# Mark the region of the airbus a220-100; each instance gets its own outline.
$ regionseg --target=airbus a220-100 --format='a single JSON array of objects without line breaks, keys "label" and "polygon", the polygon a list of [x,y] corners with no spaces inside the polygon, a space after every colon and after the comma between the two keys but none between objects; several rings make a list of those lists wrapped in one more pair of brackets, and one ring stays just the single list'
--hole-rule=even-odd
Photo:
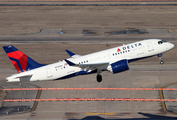
[{"label": "airbus a220-100", "polygon": [[102,79],[101,73],[104,71],[108,71],[113,73],[114,74],[125,71],[129,69],[129,67],[128,63],[136,60],[145,58],[157,55],[159,57],[160,63],[161,64],[165,63],[161,60],[162,53],[166,52],[170,50],[175,46],[171,43],[160,39],[146,39],[148,40],[144,40],[124,45],[105,50],[85,55],[78,55],[68,50],[65,51],[70,55],[70,58],[51,64],[45,65],[47,64],[42,64],[38,63],[13,46],[11,45],[5,46],[3,47],[8,56],[18,72],[19,73],[6,78],[8,83],[9,82],[17,82],[34,81],[57,80],[64,79],[80,75],[83,75],[95,73],[97,74],[96,79],[99,83],[103,80]]}]

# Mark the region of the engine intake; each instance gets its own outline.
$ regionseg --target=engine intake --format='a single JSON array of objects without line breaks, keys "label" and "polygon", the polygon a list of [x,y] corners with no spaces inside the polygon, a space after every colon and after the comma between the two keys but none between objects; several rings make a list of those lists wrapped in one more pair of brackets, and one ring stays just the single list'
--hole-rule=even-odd
[{"label": "engine intake", "polygon": [[121,60],[117,62],[110,64],[108,68],[108,71],[113,72],[113,74],[125,71],[129,69],[128,62],[125,58],[124,60]]}]

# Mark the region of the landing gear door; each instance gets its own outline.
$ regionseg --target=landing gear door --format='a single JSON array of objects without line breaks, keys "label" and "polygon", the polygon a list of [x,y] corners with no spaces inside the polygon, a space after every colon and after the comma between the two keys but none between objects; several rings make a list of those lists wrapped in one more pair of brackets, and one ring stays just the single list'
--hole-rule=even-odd
[{"label": "landing gear door", "polygon": [[153,44],[150,42],[146,44],[148,44],[148,52],[154,51]]},{"label": "landing gear door", "polygon": [[47,78],[49,78],[53,76],[50,68],[47,68],[46,70]]}]

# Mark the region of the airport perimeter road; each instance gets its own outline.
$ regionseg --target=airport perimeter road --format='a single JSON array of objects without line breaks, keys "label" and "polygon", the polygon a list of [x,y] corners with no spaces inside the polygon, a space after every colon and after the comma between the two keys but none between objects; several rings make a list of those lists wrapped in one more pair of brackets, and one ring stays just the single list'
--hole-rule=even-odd
[{"label": "airport perimeter road", "polygon": [[[39,102],[35,111],[21,114],[0,116],[1,119],[22,119],[26,120],[53,119],[62,120],[95,119],[105,119],[109,120],[113,119],[120,120],[118,119],[132,120],[136,118],[139,119],[155,120],[159,119],[176,119],[177,115],[164,112],[161,102],[151,102],[119,101],[57,101],[51,102]],[[113,74],[106,72],[103,73],[103,79],[102,83],[97,83],[95,74],[91,75],[81,76],[76,77],[65,80],[53,81],[38,82],[42,88],[49,87],[56,88],[60,87],[65,88],[99,88],[103,87],[114,88],[158,88],[169,84],[176,83],[177,65],[175,64],[164,64],[163,66],[158,64],[153,65],[130,65],[130,70],[122,73],[117,74]],[[158,91],[131,91],[101,90],[51,90],[47,91],[42,91],[41,98],[103,98],[149,98],[156,99],[160,98]],[[13,83],[7,83],[3,86],[9,85]],[[13,101],[9,104],[13,105]],[[27,102],[28,104],[32,102]],[[21,104],[19,101],[18,104]],[[13,73],[14,71],[10,71]]]}]

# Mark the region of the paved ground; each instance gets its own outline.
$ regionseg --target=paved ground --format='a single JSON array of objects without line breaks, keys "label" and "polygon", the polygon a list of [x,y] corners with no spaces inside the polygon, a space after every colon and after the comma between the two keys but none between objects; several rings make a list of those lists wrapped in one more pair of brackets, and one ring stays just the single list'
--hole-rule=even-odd
[{"label": "paved ground", "polygon": [[[173,6],[145,6],[147,7],[133,6],[130,7],[122,6],[109,7],[111,6],[101,7],[97,6],[79,7],[78,6],[62,7],[51,6],[45,7],[24,6],[18,7],[12,7],[4,6],[0,8],[0,35],[16,35],[38,33],[43,29],[75,28],[79,27],[82,28],[111,27],[135,28],[158,29],[166,29],[170,31],[169,34],[160,33],[153,36],[148,34],[146,37],[161,38],[168,38],[168,40],[176,44],[176,32],[177,28],[176,23],[177,20],[176,15],[176,11],[177,7]],[[46,119],[106,119],[126,119],[130,120],[135,118],[140,119],[146,118],[149,119],[176,119],[177,115],[164,112],[161,102],[147,102],[95,101],[65,101],[61,102],[39,102],[36,111],[14,115],[9,115],[1,116],[0,119],[23,119],[27,120]],[[95,79],[95,74],[91,75],[81,76],[65,80],[57,81],[33,82],[32,84],[42,87],[152,87],[156,88],[176,83],[176,77],[177,59],[176,52],[177,47],[175,45],[175,48],[164,55],[162,59],[166,62],[163,66],[159,64],[158,58],[154,57],[134,62],[130,64],[130,70],[122,73],[113,75],[113,74],[106,72],[103,73],[103,83],[97,83]],[[127,37],[129,43],[132,37],[136,40],[144,37],[143,35],[131,36],[119,38],[116,44],[109,44],[109,47],[104,44],[63,44],[51,43],[45,44],[37,43],[23,44],[11,41],[15,46],[35,60],[41,63],[52,63],[69,57],[65,51],[65,48],[82,55],[106,49],[120,45],[125,42]],[[97,91],[73,91],[42,91],[41,98],[60,98],[64,97],[71,98],[89,97],[100,98],[114,97],[127,98],[160,98],[158,91],[107,91],[103,90]],[[16,72],[2,48],[3,45],[9,44],[9,41],[4,43],[1,40],[0,49],[0,86],[7,88],[13,87],[14,83],[6,83],[5,78]],[[176,107],[176,102],[168,104],[166,108],[171,112]],[[21,103],[6,103],[4,104],[15,106],[20,106]],[[29,94],[33,98],[35,93],[32,92],[25,95],[21,93],[25,97],[29,98]],[[72,35],[65,36],[73,41]],[[15,87],[21,87],[18,83]],[[174,93],[169,93],[175,96],[175,91]],[[32,104],[29,101],[28,106]],[[73,33],[77,35],[79,33]]]},{"label": "paved ground", "polygon": [[12,44],[15,43],[48,43],[61,44],[66,43],[66,44],[70,43],[75,44],[103,44],[113,44],[124,43],[124,44],[128,43],[142,40],[147,39],[156,38],[163,39],[170,42],[176,43],[177,35],[176,31],[172,31],[171,29],[167,29],[147,28],[136,28],[116,27],[60,27],[62,28],[52,29],[41,29],[41,31],[37,33],[28,34],[12,35],[0,35],[0,40],[1,44],[6,43]]},{"label": "paved ground", "polygon": [[[163,116],[168,116],[168,119],[172,117],[176,117],[176,115],[167,114],[163,109],[160,102],[135,102],[95,101],[65,101],[61,102],[39,102],[36,110],[32,112],[28,113],[21,114],[15,115],[1,116],[1,119],[11,119],[15,117],[17,119],[81,119],[92,116],[98,116],[102,118],[111,119],[117,119],[124,118],[128,119],[137,118],[159,118],[159,119]],[[106,72],[103,73],[103,83],[97,83],[95,74],[91,75],[81,76],[76,77],[65,80],[57,81],[35,82],[31,84],[37,85],[41,87],[133,87],[150,87],[154,88],[158,87],[162,87],[169,84],[176,83],[176,60],[175,56],[171,56],[176,52],[177,47],[163,55],[163,59],[166,63],[164,65],[160,65],[157,57],[154,57],[131,63],[130,66],[130,70],[122,73],[113,75],[113,74]],[[108,47],[103,44],[62,44],[16,44],[15,46],[34,59],[42,63],[46,63],[58,61],[68,57],[67,53],[64,50],[68,48],[72,51],[81,55],[113,47],[118,45],[111,45]],[[84,91],[42,91],[41,98],[103,98],[110,98],[114,97],[123,98],[160,98],[158,91],[104,91],[106,90],[98,91],[90,91],[86,90]],[[3,61],[1,64],[1,85],[4,87],[12,87],[15,85],[11,83],[6,83],[5,77],[10,75],[16,72],[13,67],[5,53],[1,50],[1,61]],[[26,103],[7,103],[6,102],[7,106],[12,105],[14,109],[18,108],[22,104],[26,104]],[[21,92],[23,98],[29,98],[29,95],[34,93],[29,92],[25,95]],[[19,84],[15,84],[17,88]],[[92,117],[96,120],[98,118]],[[31,104],[31,102],[27,103],[28,104]]]},{"label": "paved ground", "polygon": [[[128,119],[139,118],[160,119],[165,116],[171,119],[175,119],[176,115],[168,114],[162,109],[161,102],[134,102],[128,101],[130,102],[120,101],[62,101],[60,102],[39,102],[36,110],[30,113],[26,113],[22,114],[1,116],[1,119],[10,119],[14,118],[19,119],[26,119],[30,120],[37,119],[83,119],[87,117],[94,116],[98,116],[104,119]],[[71,78],[67,80],[55,81],[48,81],[44,82],[34,83],[32,84],[40,84],[41,87],[128,87],[126,88],[133,87],[131,88],[138,87],[150,87],[155,88],[164,86],[168,84],[176,83],[176,64],[164,64],[163,66],[158,64],[152,65],[130,65],[130,70],[122,73],[113,75],[113,74],[105,72],[103,74],[103,83],[97,83],[95,79],[95,75],[79,76],[80,77]],[[109,90],[111,91],[103,90],[91,91],[87,90],[81,91],[83,90],[76,90],[74,91],[70,90],[68,91],[42,91],[41,98],[81,98],[79,97],[86,98],[116,98],[114,97],[121,98],[152,98],[156,99],[160,98],[158,91],[121,91]],[[1,79],[1,83],[5,83],[2,81]],[[9,103],[12,105],[14,103]],[[8,85],[12,83],[8,83]]]},{"label": "paved ground", "polygon": [[0,17],[1,15],[0,22],[0,34],[8,35],[11,34],[21,34],[34,33],[38,32],[43,28],[50,28],[55,29],[53,28],[70,27],[118,27],[139,28],[137,27],[144,28],[163,28],[175,30],[177,29],[177,24],[176,26],[177,17],[176,19],[177,13],[176,14],[177,7],[175,6],[119,6],[44,6],[46,7],[38,6],[10,6],[12,7],[6,6],[0,6]]},{"label": "paved ground", "polygon": [[0,109],[3,105],[3,101],[6,95],[6,91],[5,90],[4,92],[2,87],[0,87]]}]

